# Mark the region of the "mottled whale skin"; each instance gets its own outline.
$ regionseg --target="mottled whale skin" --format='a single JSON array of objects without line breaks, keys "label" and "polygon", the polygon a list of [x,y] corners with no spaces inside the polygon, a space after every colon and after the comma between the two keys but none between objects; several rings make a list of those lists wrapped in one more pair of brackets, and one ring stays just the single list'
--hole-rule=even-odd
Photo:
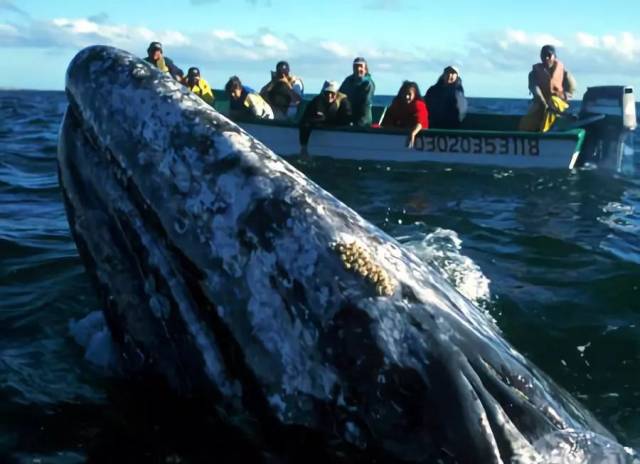
[{"label": "mottled whale skin", "polygon": [[205,392],[215,406],[239,431],[267,443],[292,431],[304,430],[336,456],[376,456],[376,462],[465,463],[627,462],[631,454],[609,454],[618,443],[584,408],[510,346],[491,322],[429,266],[321,188],[178,83],[131,54],[111,47],[95,46],[80,51],[68,67],[66,85],[69,104],[61,129],[58,154],[61,185],[70,225],[81,256],[104,301],[105,318],[121,353],[124,369],[158,372],[179,392]]}]

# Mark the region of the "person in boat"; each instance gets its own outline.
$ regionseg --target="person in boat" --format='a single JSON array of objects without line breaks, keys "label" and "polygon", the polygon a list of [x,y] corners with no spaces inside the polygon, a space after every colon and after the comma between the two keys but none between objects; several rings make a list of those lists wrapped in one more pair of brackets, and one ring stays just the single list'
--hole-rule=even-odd
[{"label": "person in boat", "polygon": [[429,126],[433,128],[454,129],[459,128],[462,121],[466,115],[467,107],[467,102],[458,69],[454,66],[447,66],[444,70],[438,81],[427,90],[424,100],[429,112]]},{"label": "person in boat", "polygon": [[576,90],[576,82],[573,76],[567,71],[562,62],[557,59],[555,46],[551,45],[546,45],[541,48],[540,56],[541,62],[534,65],[528,76],[529,91],[533,94],[533,100],[526,115],[520,120],[519,130],[546,132],[552,127],[558,116],[568,109],[569,105],[568,101]]},{"label": "person in boat", "polygon": [[351,121],[355,126],[368,127],[372,125],[372,103],[375,90],[375,84],[369,71],[367,61],[362,57],[356,57],[353,62],[353,73],[345,78],[339,90],[342,93],[346,95],[350,103],[353,112]]},{"label": "person in boat", "polygon": [[307,155],[307,147],[311,132],[314,127],[325,126],[348,126],[352,119],[352,111],[350,103],[346,95],[339,91],[338,85],[336,81],[325,81],[320,94],[312,99],[306,107],[299,124],[299,140],[301,147],[301,155]]},{"label": "person in boat", "polygon": [[160,42],[154,41],[149,44],[147,51],[147,56],[144,60],[152,64],[162,71],[170,74],[173,78],[182,83],[185,83],[184,72],[177,66],[174,63],[170,58],[164,56],[162,44]]},{"label": "person in boat", "polygon": [[404,128],[411,129],[407,141],[407,148],[413,148],[416,136],[421,130],[429,128],[429,112],[425,103],[420,95],[420,91],[417,83],[410,81],[404,81],[384,116],[381,126],[388,128]]},{"label": "person in boat", "polygon": [[237,120],[258,119],[265,119],[274,120],[274,112],[270,106],[261,96],[242,84],[241,80],[236,76],[232,76],[225,85],[225,91],[228,95],[230,100],[229,110],[231,119]]},{"label": "person in boat", "polygon": [[190,67],[187,74],[186,83],[187,87],[193,92],[197,95],[203,100],[210,105],[213,105],[214,99],[214,95],[212,90],[210,86],[206,80],[202,78],[200,72],[199,68],[195,67]]},{"label": "person in boat", "polygon": [[304,92],[304,85],[302,79],[290,73],[290,68],[288,62],[284,61],[279,61],[276,66],[276,70],[271,72],[271,80],[261,89],[260,94],[271,106],[274,112],[276,119],[282,120],[295,118]]}]

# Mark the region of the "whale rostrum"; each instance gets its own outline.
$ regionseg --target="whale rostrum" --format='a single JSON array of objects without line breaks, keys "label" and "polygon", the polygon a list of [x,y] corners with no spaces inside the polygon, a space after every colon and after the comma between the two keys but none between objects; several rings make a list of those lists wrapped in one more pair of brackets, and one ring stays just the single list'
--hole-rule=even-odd
[{"label": "whale rostrum", "polygon": [[313,182],[171,78],[131,54],[111,47],[95,46],[80,51],[67,69],[66,87],[69,103],[61,129],[58,154],[61,186],[73,237],[104,304],[105,318],[120,352],[124,370],[160,373],[177,392],[204,392],[218,411],[242,433],[266,444],[295,431],[314,436],[328,454],[348,460],[371,456],[371,462],[472,463],[632,462],[633,454],[622,449],[611,435],[589,412],[514,349],[484,314],[454,289],[438,272]]}]

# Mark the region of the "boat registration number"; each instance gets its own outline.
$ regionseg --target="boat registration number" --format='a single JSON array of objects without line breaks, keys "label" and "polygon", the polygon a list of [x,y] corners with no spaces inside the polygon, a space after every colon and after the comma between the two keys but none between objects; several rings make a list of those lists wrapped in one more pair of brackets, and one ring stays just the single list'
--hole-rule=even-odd
[{"label": "boat registration number", "polygon": [[414,149],[427,152],[477,154],[539,156],[539,139],[535,138],[508,136],[487,137],[483,136],[461,136],[439,135],[418,135],[415,140]]}]

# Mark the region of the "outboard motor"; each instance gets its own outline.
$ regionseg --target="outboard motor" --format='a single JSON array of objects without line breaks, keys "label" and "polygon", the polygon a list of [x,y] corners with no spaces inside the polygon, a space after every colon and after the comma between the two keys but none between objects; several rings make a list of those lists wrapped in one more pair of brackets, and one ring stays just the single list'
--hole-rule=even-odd
[{"label": "outboard motor", "polygon": [[588,88],[583,98],[578,121],[585,121],[586,137],[579,159],[580,164],[591,162],[618,171],[626,170],[627,166],[633,167],[633,132],[637,125],[635,102],[633,88],[628,86],[599,86]]}]

